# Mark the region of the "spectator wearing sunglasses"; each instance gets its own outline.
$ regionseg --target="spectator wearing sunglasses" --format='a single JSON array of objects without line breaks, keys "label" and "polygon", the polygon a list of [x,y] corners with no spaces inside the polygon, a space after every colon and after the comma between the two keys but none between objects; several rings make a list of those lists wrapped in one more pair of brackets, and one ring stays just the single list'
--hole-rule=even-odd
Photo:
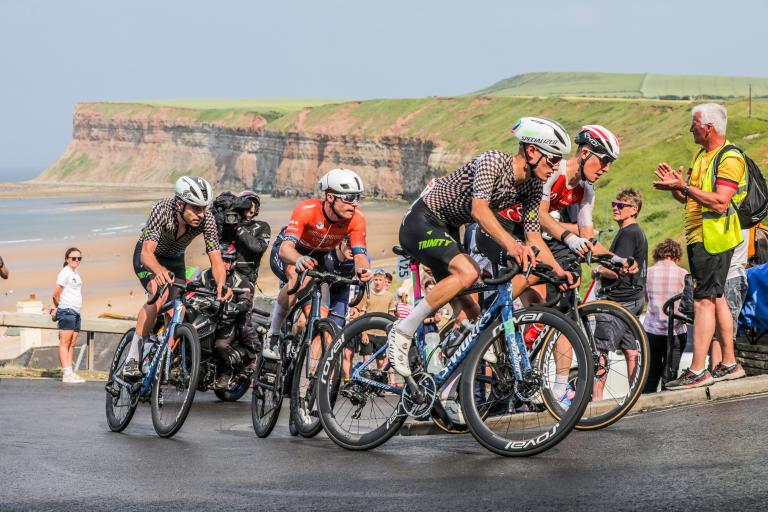
[{"label": "spectator wearing sunglasses", "polygon": [[[633,258],[638,269],[636,273],[620,275],[599,265],[593,270],[593,275],[601,280],[601,298],[615,301],[637,316],[641,313],[644,304],[647,269],[648,242],[645,234],[638,223],[638,217],[642,207],[642,194],[633,188],[624,188],[617,193],[616,200],[611,203],[614,220],[620,228],[610,247],[610,251],[619,258]],[[608,315],[597,315],[594,337],[597,348],[603,353],[614,351],[622,351],[629,365],[631,361],[636,361],[638,356],[635,341],[625,325],[616,317]],[[594,398],[601,399],[605,381],[598,379],[595,383]],[[628,374],[632,376],[633,370],[629,369]]]},{"label": "spectator wearing sunglasses", "polygon": [[59,272],[56,282],[56,287],[53,293],[53,302],[55,306],[51,311],[52,318],[58,321],[59,333],[59,358],[63,370],[62,383],[81,383],[85,381],[73,371],[72,366],[73,355],[81,324],[80,312],[82,304],[82,281],[78,271],[82,258],[81,250],[71,246],[65,253],[65,259],[63,269]]}]

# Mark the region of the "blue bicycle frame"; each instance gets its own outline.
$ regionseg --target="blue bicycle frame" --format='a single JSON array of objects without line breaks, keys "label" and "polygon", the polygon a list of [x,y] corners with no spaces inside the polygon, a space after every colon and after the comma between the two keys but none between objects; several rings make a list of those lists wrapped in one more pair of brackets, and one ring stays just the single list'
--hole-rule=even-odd
[{"label": "blue bicycle frame", "polygon": [[[464,291],[461,295],[489,291],[496,291],[496,296],[493,302],[485,311],[470,333],[447,362],[444,368],[433,376],[438,390],[448,382],[476,343],[481,333],[488,328],[495,319],[501,316],[508,349],[513,361],[518,362],[513,367],[516,379],[523,380],[523,372],[532,368],[522,336],[516,332],[513,315],[514,307],[510,281],[497,285],[488,285],[473,287]],[[362,371],[374,360],[386,351],[386,343],[353,371],[352,379],[397,394],[402,394],[402,388],[375,381],[362,376]],[[415,336],[419,357],[424,353],[424,336]]]},{"label": "blue bicycle frame", "polygon": [[[173,299],[173,314],[171,320],[168,325],[163,338],[158,348],[155,352],[154,356],[148,371],[141,382],[141,386],[139,390],[139,396],[145,397],[150,395],[153,380],[161,358],[164,354],[167,358],[166,371],[170,371],[170,366],[171,351],[164,351],[169,342],[173,338],[175,331],[175,327],[183,321],[183,303],[180,296]],[[111,378],[120,385],[131,388],[134,385],[116,376],[122,365],[115,370],[115,374]],[[186,351],[181,351],[182,358],[186,358]],[[183,367],[186,367],[186,361],[182,360]]]}]

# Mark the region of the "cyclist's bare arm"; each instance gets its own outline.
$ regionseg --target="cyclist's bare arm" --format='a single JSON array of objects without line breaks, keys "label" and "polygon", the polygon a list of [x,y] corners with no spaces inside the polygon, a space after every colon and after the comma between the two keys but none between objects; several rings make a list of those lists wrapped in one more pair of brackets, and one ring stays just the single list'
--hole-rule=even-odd
[{"label": "cyclist's bare arm", "polygon": [[539,219],[542,229],[548,233],[553,238],[557,240],[561,239],[562,235],[567,228],[555,219],[552,216],[549,211],[550,205],[550,201],[542,200],[539,209]]},{"label": "cyclist's bare arm", "polygon": [[368,270],[370,270],[370,264],[368,258],[366,254],[356,254],[353,258],[357,275],[361,281],[366,282],[372,278],[372,273]]},{"label": "cyclist's bare arm", "polygon": [[514,238],[503,228],[490,208],[488,201],[478,198],[473,198],[472,203],[472,209],[471,213],[472,217],[489,236],[500,245],[521,264],[523,268],[527,268],[527,262],[535,263],[535,258],[531,250],[524,247],[522,243]]},{"label": "cyclist's bare arm", "polygon": [[212,274],[217,287],[217,298],[220,300],[229,300],[233,295],[232,290],[228,288],[226,293],[222,293],[227,277],[226,272],[220,251],[216,250],[208,253],[211,264]]},{"label": "cyclist's bare arm", "polygon": [[[299,259],[304,257],[295,249],[295,243],[291,240],[285,240],[280,245],[279,255],[281,259],[289,265],[294,266]],[[306,263],[309,268],[315,268],[316,264],[316,260],[312,259],[315,263],[310,262]]]}]

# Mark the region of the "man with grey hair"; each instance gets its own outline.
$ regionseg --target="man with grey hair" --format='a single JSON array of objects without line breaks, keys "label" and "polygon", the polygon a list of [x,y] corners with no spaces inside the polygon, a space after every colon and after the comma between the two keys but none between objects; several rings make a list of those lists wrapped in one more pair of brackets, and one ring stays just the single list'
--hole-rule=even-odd
[{"label": "man with grey hair", "polygon": [[[676,170],[666,163],[657,164],[655,189],[671,191],[674,198],[685,205],[685,231],[689,263],[694,285],[694,302],[693,359],[690,367],[677,379],[666,384],[666,388],[672,390],[712,385],[715,381],[736,379],[745,376],[745,371],[736,363],[734,351],[733,318],[724,295],[727,276],[734,250],[743,240],[739,220],[733,205],[739,203],[746,194],[746,165],[743,155],[737,150],[723,151],[723,147],[730,143],[726,138],[727,112],[722,105],[711,103],[693,107],[691,130],[695,142],[702,148],[694,157],[685,180],[683,165]],[[722,359],[711,372],[706,367],[706,360],[716,329],[722,348]]]}]

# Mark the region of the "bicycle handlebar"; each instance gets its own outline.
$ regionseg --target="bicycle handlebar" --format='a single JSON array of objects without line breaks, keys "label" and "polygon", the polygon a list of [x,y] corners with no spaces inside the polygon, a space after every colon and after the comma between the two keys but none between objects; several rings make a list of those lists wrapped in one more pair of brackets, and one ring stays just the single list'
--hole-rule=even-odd
[{"label": "bicycle handlebar", "polygon": [[288,296],[297,293],[303,282],[306,277],[309,277],[320,282],[330,284],[361,285],[362,284],[359,280],[342,277],[332,273],[316,271],[317,270],[306,270],[299,274],[296,282],[292,288],[287,291]]},{"label": "bicycle handlebar", "polygon": [[[170,286],[175,286],[183,288],[186,286],[178,285],[174,282],[170,284],[167,283],[159,287],[152,296],[150,296],[146,303],[148,305],[152,305],[156,303],[159,298],[163,295]],[[173,272],[168,272],[170,278],[173,280],[176,278]]]}]

